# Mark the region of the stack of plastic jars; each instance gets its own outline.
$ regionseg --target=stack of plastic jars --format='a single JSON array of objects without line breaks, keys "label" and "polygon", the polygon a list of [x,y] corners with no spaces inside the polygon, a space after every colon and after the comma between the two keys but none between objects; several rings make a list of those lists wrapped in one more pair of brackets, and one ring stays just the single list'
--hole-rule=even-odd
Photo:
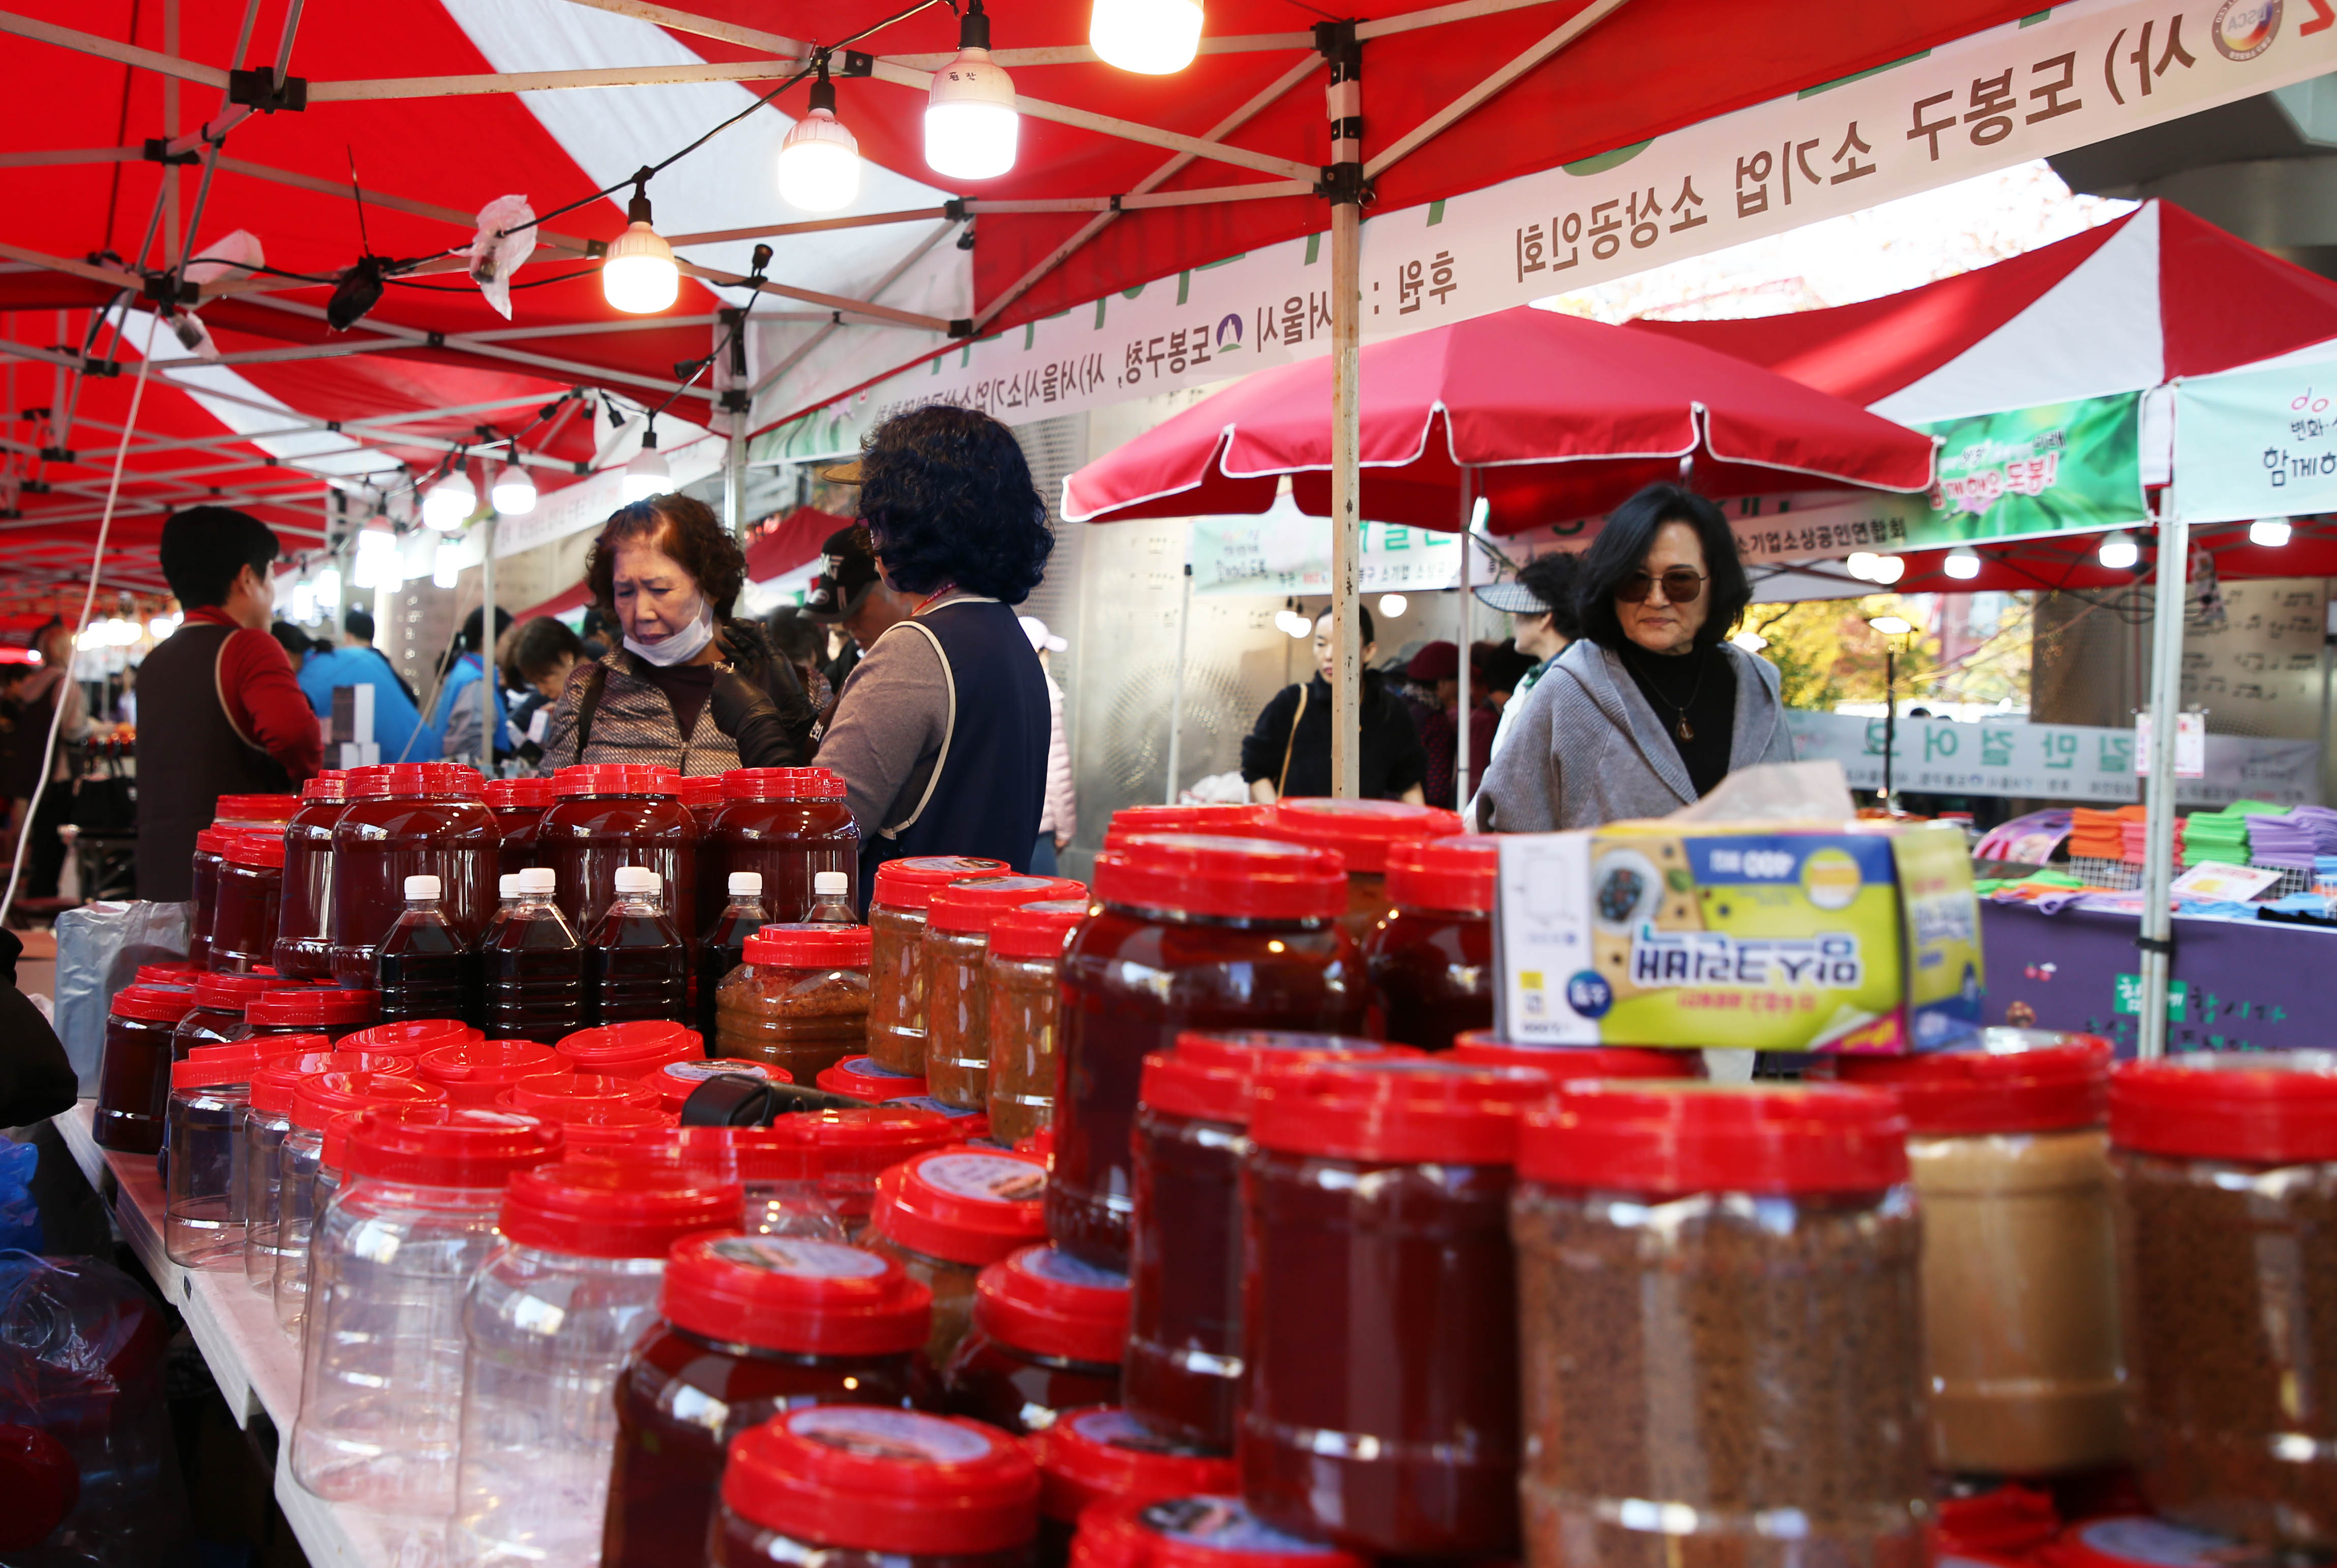
[{"label": "stack of plastic jars", "polygon": [[101,1147],[129,1154],[154,1154],[162,1147],[165,1109],[170,1092],[175,1027],[195,1004],[192,989],[132,985],[116,992],[111,1003],[100,1062],[93,1127],[93,1141]]},{"label": "stack of plastic jars", "polygon": [[337,1115],[369,1107],[443,1109],[448,1103],[444,1089],[414,1077],[410,1062],[405,1073],[328,1071],[303,1076],[295,1086],[288,1113],[289,1125],[278,1151],[278,1195],[275,1214],[278,1261],[271,1286],[277,1324],[288,1332],[298,1332],[307,1303],[308,1245],[312,1223],[321,1206],[317,1189],[322,1178],[329,1188],[339,1183],[338,1169],[327,1180],[323,1157],[328,1124]]},{"label": "stack of plastic jars", "polygon": [[736,1228],[743,1200],[738,1182],[714,1180],[674,1164],[593,1160],[533,1168],[512,1178],[498,1217],[503,1240],[474,1273],[463,1311],[467,1338],[455,1519],[448,1541],[457,1563],[592,1563],[603,1529],[616,1429],[615,1387],[628,1354],[658,1317],[666,1256],[676,1241],[699,1231]]},{"label": "stack of plastic jars", "polygon": [[299,806],[286,824],[278,935],[272,949],[273,969],[288,979],[315,981],[332,977],[333,830],[347,803],[347,773],[334,769],[318,774],[303,784]]},{"label": "stack of plastic jars", "polygon": [[1385,893],[1393,907],[1363,939],[1364,967],[1385,1038],[1430,1050],[1446,1050],[1461,1033],[1491,1027],[1497,979],[1491,927],[1499,870],[1498,842],[1490,836],[1455,835],[1392,844],[1385,852]]},{"label": "stack of plastic jars", "polygon": [[537,865],[537,841],[541,817],[555,800],[553,781],[545,777],[486,780],[484,799],[493,814],[500,836],[499,875],[511,875]]},{"label": "stack of plastic jars", "polygon": [[1085,887],[1068,879],[1009,874],[963,879],[937,890],[929,901],[923,963],[925,985],[927,1037],[924,1061],[929,1095],[958,1110],[987,1110],[990,1074],[988,958],[991,924],[1003,913],[1026,903],[1085,898]]},{"label": "stack of plastic jars", "polygon": [[1388,852],[1398,844],[1461,833],[1463,823],[1454,812],[1400,802],[1365,799],[1298,797],[1276,801],[1259,832],[1267,836],[1335,850],[1341,855],[1348,882],[1348,900],[1342,921],[1357,942],[1362,943],[1393,908],[1385,876]]},{"label": "stack of plastic jars", "polygon": [[[321,1037],[252,1042],[261,1056],[261,1066],[252,1076],[247,1109],[242,1118],[243,1143],[240,1165],[243,1185],[245,1278],[254,1290],[272,1300],[277,1271],[288,1252],[281,1242],[282,1148],[294,1125],[293,1105],[303,1078],[325,1072],[411,1075],[412,1059],[298,1048],[303,1044],[325,1045]],[[269,1056],[270,1044],[293,1046],[290,1055]]]},{"label": "stack of plastic jars", "polygon": [[868,1051],[878,1065],[890,1071],[922,1077],[925,1075],[926,1024],[926,984],[924,941],[933,892],[953,881],[1012,872],[1004,862],[974,857],[930,855],[886,862],[877,870],[867,911],[873,940],[871,971],[872,998],[868,1023]]},{"label": "stack of plastic jars", "polygon": [[886,1170],[879,1177],[870,1231],[863,1244],[895,1260],[933,1292],[933,1322],[927,1352],[935,1368],[945,1367],[970,1328],[976,1281],[983,1269],[1044,1236],[1041,1205],[1048,1177],[1044,1162],[1012,1153],[957,1148],[915,1156]]},{"label": "stack of plastic jars", "polygon": [[990,1067],[987,1105],[992,1137],[1011,1146],[1052,1125],[1061,1067],[1059,1016],[1063,952],[1072,932],[1088,915],[1089,901],[1080,898],[1028,903],[1000,914],[992,925],[986,960]]},{"label": "stack of plastic jars", "polygon": [[237,1179],[241,1116],[248,1106],[250,1079],[260,1065],[257,1049],[238,1045],[224,1052],[188,1057],[171,1067],[171,1088],[166,1115],[171,1158],[167,1169],[164,1232],[165,1255],[184,1268],[201,1268],[241,1257],[244,1232],[241,1187]]},{"label": "stack of plastic jars", "polygon": [[735,769],[722,776],[728,800],[709,831],[726,873],[749,872],[761,874],[763,907],[775,921],[790,922],[804,919],[814,899],[814,877],[820,872],[837,872],[849,878],[852,907],[858,909],[859,833],[845,801],[844,781],[836,774],[821,768]]},{"label": "stack of plastic jars", "polygon": [[672,1560],[674,1544],[702,1540],[716,1511],[724,1459],[735,1437],[783,1411],[829,1404],[910,1407],[924,1378],[916,1359],[929,1330],[930,1293],[890,1261],[836,1241],[733,1233],[694,1236],[677,1244],[668,1257],[661,1309],[664,1322],[631,1354],[616,1389],[617,1439],[601,1562],[603,1568],[655,1568]]},{"label": "stack of plastic jars", "polygon": [[496,1242],[495,1223],[504,1187],[514,1174],[558,1157],[560,1129],[546,1121],[453,1108],[433,1122],[362,1110],[348,1126],[344,1186],[318,1218],[312,1246],[313,1315],[305,1336],[299,1416],[291,1437],[294,1477],[312,1495],[394,1514],[443,1518],[451,1513],[464,1362],[462,1303],[472,1275]]},{"label": "stack of plastic jars", "polygon": [[1025,1247],[983,1270],[976,1281],[970,1331],[943,1372],[950,1408],[1022,1436],[1043,1429],[1067,1408],[1117,1402],[1120,1386],[1120,1360],[1128,1332],[1129,1290],[1126,1278],[1079,1261],[1050,1245]]},{"label": "stack of plastic jars", "polygon": [[745,942],[744,962],[723,981],[718,994],[716,1048],[720,1056],[762,1060],[790,1074],[792,1081],[810,1083],[822,1072],[866,1050],[870,1008],[871,931],[866,926],[789,924],[766,926]]},{"label": "stack of plastic jars", "polygon": [[207,962],[215,972],[246,973],[271,966],[279,929],[280,899],[287,844],[282,834],[240,833],[231,835],[222,849],[214,916],[207,950]]},{"label": "stack of plastic jars", "polygon": [[299,795],[229,794],[218,797],[212,826],[198,832],[192,862],[190,962],[209,968],[208,947],[215,912],[218,884],[225,847],[232,837],[246,834],[280,837],[300,804]]},{"label": "stack of plastic jars", "polygon": [[371,987],[376,981],[377,947],[406,909],[406,879],[416,875],[440,879],[443,913],[466,944],[475,944],[497,906],[499,837],[493,814],[483,802],[484,782],[476,770],[458,765],[429,762],[352,769],[345,784],[348,800],[334,827],[332,977],[344,988]]},{"label": "stack of plastic jars", "polygon": [[[662,903],[679,929],[689,927],[696,906],[696,822],[677,797],[678,775],[669,769],[625,765],[590,765],[562,768],[553,778],[555,799],[539,821],[535,863],[554,872],[558,907],[580,934],[589,933],[615,901],[617,871],[635,866],[656,872]],[[699,931],[684,928],[683,940],[694,942]]]}]

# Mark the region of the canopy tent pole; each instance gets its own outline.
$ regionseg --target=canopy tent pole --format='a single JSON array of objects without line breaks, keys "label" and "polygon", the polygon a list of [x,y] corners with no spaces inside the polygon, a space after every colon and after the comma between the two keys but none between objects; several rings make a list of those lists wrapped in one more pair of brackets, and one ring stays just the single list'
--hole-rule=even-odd
[{"label": "canopy tent pole", "polygon": [[732,428],[728,439],[724,461],[724,520],[727,530],[735,540],[744,541],[747,528],[746,509],[746,492],[747,415],[743,411],[732,414]]},{"label": "canopy tent pole", "polygon": [[1175,804],[1178,801],[1181,772],[1181,735],[1192,589],[1192,573],[1188,531],[1188,558],[1184,565],[1172,695],[1167,766],[1168,774],[1164,798],[1165,803]]},{"label": "canopy tent pole", "polygon": [[1327,93],[1331,155],[1324,189],[1331,203],[1333,404],[1331,441],[1332,584],[1333,645],[1331,776],[1335,798],[1359,796],[1361,646],[1358,608],[1360,400],[1360,209],[1363,194],[1360,92],[1360,46],[1352,23],[1321,24],[1316,35],[1329,67]]},{"label": "canopy tent pole", "polygon": [[2179,517],[2171,486],[2163,493],[2153,636],[2149,705],[2151,728],[2146,796],[2146,855],[2140,939],[2143,988],[2137,1050],[2144,1060],[2163,1057],[2166,1050],[2172,949],[2171,893],[2176,798],[2176,741],[2180,706],[2179,686],[2188,561],[2188,524]]},{"label": "canopy tent pole", "polygon": [[1464,463],[1461,468],[1459,601],[1456,637],[1458,651],[1458,722],[1456,727],[1454,773],[1454,808],[1465,807],[1470,796],[1472,728],[1471,703],[1471,559],[1472,549],[1470,531],[1474,505],[1474,470]]},{"label": "canopy tent pole", "polygon": [[497,713],[494,560],[499,514],[491,508],[483,524],[482,599],[482,676],[479,685],[482,718],[481,772],[490,778],[495,777],[494,749],[497,729]]}]

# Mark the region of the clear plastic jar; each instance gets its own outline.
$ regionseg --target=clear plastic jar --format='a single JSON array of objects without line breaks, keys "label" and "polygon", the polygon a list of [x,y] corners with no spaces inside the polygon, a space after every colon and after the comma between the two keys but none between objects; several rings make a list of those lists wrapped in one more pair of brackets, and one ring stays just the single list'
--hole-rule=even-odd
[{"label": "clear plastic jar", "polygon": [[1394,908],[1386,880],[1387,852],[1398,844],[1462,833],[1464,823],[1455,812],[1395,801],[1296,796],[1274,802],[1257,832],[1263,836],[1335,850],[1341,856],[1348,881],[1348,898],[1342,922],[1359,946]]},{"label": "clear plastic jar", "polygon": [[[848,1243],[851,1239],[837,1211],[821,1191],[807,1145],[778,1125],[721,1129],[729,1139],[745,1193],[743,1228],[748,1234],[824,1241]],[[783,1124],[795,1118],[782,1115],[777,1120]]]},{"label": "clear plastic jar", "polygon": [[362,767],[351,771],[345,784],[348,801],[334,827],[333,915],[333,977],[344,988],[371,987],[376,979],[377,947],[406,911],[406,878],[425,875],[440,878],[443,913],[465,941],[474,946],[498,906],[499,839],[493,814],[484,803],[484,781],[476,770],[455,764],[428,763]]},{"label": "clear plastic jar", "polygon": [[806,1171],[850,1237],[860,1239],[871,1222],[880,1174],[919,1154],[946,1147],[958,1141],[958,1130],[950,1119],[932,1111],[895,1105],[876,1105],[865,1108],[816,1110],[779,1116],[770,1130],[796,1141],[802,1147]]},{"label": "clear plastic jar", "polygon": [[1195,833],[1217,836],[1257,836],[1257,829],[1272,819],[1272,806],[1265,804],[1241,803],[1174,804],[1154,803],[1125,806],[1113,812],[1108,823],[1103,849],[1119,850],[1130,836],[1163,833]]},{"label": "clear plastic jar", "polygon": [[767,925],[745,942],[743,963],[723,980],[717,996],[715,1051],[721,1057],[758,1059],[787,1071],[793,1082],[812,1083],[821,1072],[866,1050],[871,1001],[870,975],[872,936],[868,927],[818,924]]},{"label": "clear plastic jar", "polygon": [[300,983],[267,971],[245,974],[207,974],[196,980],[193,990],[194,1005],[173,1028],[172,1049],[174,1058],[182,1060],[197,1046],[223,1043],[242,1037],[248,1000],[265,991],[295,988]]},{"label": "clear plastic jar", "polygon": [[1461,1033],[1491,1028],[1497,984],[1491,927],[1499,870],[1498,841],[1491,836],[1458,835],[1396,843],[1385,851],[1385,888],[1393,908],[1363,939],[1363,956],[1373,1003],[1386,1038],[1433,1051],[1448,1049]]},{"label": "clear plastic jar", "polygon": [[2110,1077],[2109,1122],[2137,1469],[2153,1510],[2172,1521],[2259,1544],[2310,1551],[2337,1549],[2337,1052],[2203,1052],[2118,1064]]},{"label": "clear plastic jar", "polygon": [[1036,1531],[1040,1477],[1022,1445],[1011,1437],[972,1421],[907,1411],[831,1405],[787,1413],[750,1429],[737,1439],[721,1485],[722,1506],[708,1545],[709,1568],[760,1568],[766,1564],[820,1564],[836,1568],[1026,1568]]},{"label": "clear plastic jar", "polygon": [[[340,1115],[368,1107],[445,1109],[448,1100],[443,1089],[415,1077],[383,1073],[328,1071],[304,1076],[294,1088],[289,1126],[278,1150],[278,1192],[275,1218],[278,1261],[270,1287],[278,1327],[291,1334],[299,1331],[308,1296],[308,1251],[313,1224],[324,1203],[318,1189],[328,1124]],[[339,1183],[337,1166],[331,1183]]]},{"label": "clear plastic jar", "polygon": [[241,1119],[248,1106],[250,1079],[260,1065],[256,1050],[243,1050],[180,1062],[171,1067],[171,1088],[166,1113],[169,1148],[163,1239],[166,1256],[184,1268],[206,1268],[241,1258],[243,1243],[243,1195],[238,1168],[242,1139]]},{"label": "clear plastic jar", "polygon": [[93,1125],[93,1140],[101,1147],[122,1153],[152,1154],[162,1148],[176,1027],[195,1004],[192,989],[133,985],[116,991],[110,1005],[100,1063]]},{"label": "clear plastic jar", "polygon": [[820,872],[837,872],[849,878],[848,895],[853,909],[860,908],[858,828],[847,807],[843,780],[830,770],[816,768],[733,769],[721,778],[727,799],[708,833],[722,858],[725,873],[752,872],[761,875],[763,906],[776,921],[789,922],[803,920],[814,900],[814,877]]},{"label": "clear plastic jar", "polygon": [[1006,862],[968,856],[908,857],[885,862],[877,869],[868,907],[868,923],[873,938],[871,966],[872,1001],[868,1022],[868,1052],[881,1066],[894,1072],[923,1077],[925,1073],[926,989],[923,945],[933,892],[954,881],[1012,872]]},{"label": "clear plastic jar", "polygon": [[602,1568],[661,1568],[674,1561],[677,1544],[702,1542],[717,1511],[722,1471],[733,1438],[781,1412],[820,1405],[865,1405],[909,1409],[925,1391],[926,1372],[916,1355],[929,1330],[930,1294],[890,1261],[837,1242],[734,1233],[693,1236],[677,1244],[668,1258],[661,1311],[664,1320],[630,1356],[616,1390],[617,1437],[601,1557]]},{"label": "clear plastic jar", "polygon": [[292,1127],[290,1110],[295,1089],[307,1062],[322,1063],[324,1052],[310,1057],[297,1057],[263,1067],[252,1076],[247,1109],[242,1118],[243,1145],[240,1162],[245,1223],[243,1256],[246,1279],[251,1289],[272,1301],[275,1273],[280,1259],[278,1236],[281,1144]]},{"label": "clear plastic jar", "polygon": [[1080,928],[1065,950],[1060,1021],[1062,1058],[1052,1181],[1048,1193],[1048,1232],[1056,1244],[1100,1268],[1127,1269],[1134,1180],[1130,1142],[1143,1059],[1188,1030],[1360,1033],[1365,998],[1357,950],[1337,920],[1346,904],[1346,879],[1336,853],[1281,842],[1173,834],[1135,837],[1096,860],[1095,890],[1102,908]]},{"label": "clear plastic jar", "polygon": [[1504,1557],[1517,1549],[1518,1387],[1517,1301],[1508,1216],[1518,1118],[1549,1099],[1550,1079],[1538,1072],[1382,1056],[1311,1057],[1268,1064],[1255,1080],[1245,1176],[1245,1396],[1239,1446],[1245,1501],[1269,1524],[1356,1551],[1388,1556]]},{"label": "clear plastic jar", "polygon": [[1103,1502],[1080,1519],[1069,1560],[1078,1568],[1371,1568],[1370,1560],[1285,1533],[1258,1517],[1238,1495],[1185,1494],[1150,1502]]},{"label": "clear plastic jar", "polygon": [[1033,1245],[984,1268],[977,1278],[970,1330],[942,1373],[948,1408],[1023,1437],[1046,1428],[1064,1411],[1081,1406],[1115,1403],[1120,1393],[1121,1356],[1128,1331],[1129,1293],[1127,1278],[1079,1261],[1048,1245]]},{"label": "clear plastic jar", "polygon": [[741,1208],[741,1188],[671,1164],[593,1161],[535,1167],[511,1178],[497,1221],[504,1239],[472,1276],[462,1315],[467,1337],[455,1517],[447,1542],[455,1564],[597,1563],[617,1429],[615,1388],[629,1352],[657,1320],[666,1255],[675,1242],[694,1232],[734,1228]]},{"label": "clear plastic jar", "polygon": [[876,1064],[871,1056],[849,1057],[820,1073],[815,1081],[817,1088],[875,1104],[924,1096],[925,1083],[923,1077],[893,1073]]},{"label": "clear plastic jar", "polygon": [[371,989],[295,986],[269,990],[250,998],[246,1004],[242,1032],[226,1031],[230,1040],[324,1034],[336,1043],[378,1022],[378,994]]},{"label": "clear plastic jar", "polygon": [[[541,817],[537,831],[536,863],[555,872],[557,907],[580,933],[591,931],[617,899],[616,872],[624,867],[640,867],[657,873],[662,903],[679,929],[689,924],[696,906],[696,823],[677,797],[678,775],[665,768],[621,765],[589,765],[561,768],[553,778],[555,800]],[[684,941],[693,941],[698,932],[685,930]]]},{"label": "clear plastic jar", "polygon": [[1852,1086],[1573,1082],[1560,1085],[1551,1110],[1529,1115],[1519,1140],[1519,1187],[1513,1212],[1529,1464],[1521,1484],[1528,1561],[1609,1568],[1776,1568],[1823,1561],[1853,1568],[1924,1568],[1931,1487],[1926,1467],[1918,1215],[1907,1176],[1904,1123],[1888,1095]]},{"label": "clear plastic jar", "polygon": [[1908,1122],[1911,1175],[1923,1220],[1921,1262],[1931,1466],[1945,1472],[2037,1475],[2097,1468],[2124,1461],[2128,1448],[2106,1116],[2111,1042],[2096,1037],[1989,1028],[1979,1047],[1915,1056],[1821,1057],[1840,1080],[1892,1093]]},{"label": "clear plastic jar", "polygon": [[1237,1409],[1244,1372],[1241,1169],[1247,1152],[1251,1098],[1258,1073],[1276,1061],[1414,1052],[1349,1037],[1263,1033],[1221,1035],[1184,1033],[1174,1048],[1146,1058],[1132,1135],[1133,1196],[1129,1330],[1121,1402],[1153,1431],[1209,1450],[1230,1453],[1237,1437]]},{"label": "clear plastic jar", "polygon": [[639,1020],[582,1029],[562,1038],[554,1048],[559,1060],[574,1072],[646,1080],[671,1062],[704,1059],[704,1044],[696,1032],[675,1021]]},{"label": "clear plastic jar", "polygon": [[1011,1146],[1052,1125],[1061,1076],[1059,1010],[1063,952],[1073,930],[1087,917],[1090,905],[1082,898],[1035,901],[1002,913],[992,925],[986,965],[990,1067],[986,1108],[993,1138]]},{"label": "clear plastic jar", "polygon": [[1061,1568],[1068,1560],[1073,1533],[1087,1509],[1100,1505],[1140,1505],[1167,1498],[1238,1492],[1238,1467],[1229,1455],[1212,1453],[1154,1433],[1120,1408],[1107,1406],[1067,1410],[1029,1439],[1032,1456],[1041,1473],[1040,1568]]},{"label": "clear plastic jar", "polygon": [[881,1173],[865,1246],[893,1258],[933,1293],[933,1318],[927,1354],[934,1368],[945,1368],[971,1324],[976,1281],[983,1269],[1044,1236],[1041,1203],[1048,1179],[1044,1163],[1008,1152],[947,1148],[913,1157]]},{"label": "clear plastic jar", "polygon": [[999,915],[1023,903],[1084,898],[1084,886],[1068,879],[1008,874],[963,879],[935,891],[929,901],[922,961],[925,982],[927,1037],[924,1057],[927,1093],[953,1108],[986,1111],[990,1073],[989,1001],[986,967],[990,926]]},{"label": "clear plastic jar", "polygon": [[551,1047],[522,1040],[467,1040],[426,1049],[417,1059],[416,1076],[445,1089],[451,1105],[470,1108],[493,1108],[499,1096],[523,1078],[561,1073],[562,1060]]},{"label": "clear plastic jar", "polygon": [[484,800],[492,813],[501,839],[498,862],[499,875],[512,875],[537,865],[538,832],[543,813],[555,801],[553,781],[546,777],[486,780]]},{"label": "clear plastic jar", "polygon": [[296,980],[317,981],[332,978],[333,831],[347,803],[346,772],[333,769],[312,777],[302,784],[299,805],[284,828],[285,845],[278,930],[272,948],[272,966],[278,973]]},{"label": "clear plastic jar", "polygon": [[513,1175],[559,1157],[561,1130],[547,1121],[456,1108],[432,1121],[363,1109],[348,1119],[343,1186],[318,1218],[311,1251],[313,1317],[305,1336],[299,1412],[291,1435],[290,1466],[298,1484],[316,1496],[403,1516],[442,1520],[451,1514],[465,1355],[462,1306],[470,1278],[496,1243],[496,1222],[504,1187]]}]

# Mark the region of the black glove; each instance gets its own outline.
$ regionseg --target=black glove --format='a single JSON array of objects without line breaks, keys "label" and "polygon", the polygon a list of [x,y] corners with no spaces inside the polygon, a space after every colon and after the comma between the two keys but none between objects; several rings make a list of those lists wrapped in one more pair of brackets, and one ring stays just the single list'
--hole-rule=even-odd
[{"label": "black glove", "polygon": [[732,670],[718,675],[709,696],[709,710],[718,729],[736,742],[742,768],[799,766],[803,754],[768,692]]}]

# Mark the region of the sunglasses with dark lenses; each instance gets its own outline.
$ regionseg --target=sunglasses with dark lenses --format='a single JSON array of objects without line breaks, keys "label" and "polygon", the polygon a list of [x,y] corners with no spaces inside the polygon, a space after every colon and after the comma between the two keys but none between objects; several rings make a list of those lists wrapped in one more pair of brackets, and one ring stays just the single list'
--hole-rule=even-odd
[{"label": "sunglasses with dark lenses", "polygon": [[1706,578],[1689,568],[1675,567],[1667,570],[1658,576],[1641,570],[1626,579],[1617,589],[1617,598],[1623,602],[1644,603],[1659,581],[1667,600],[1673,605],[1687,605],[1699,599]]}]

